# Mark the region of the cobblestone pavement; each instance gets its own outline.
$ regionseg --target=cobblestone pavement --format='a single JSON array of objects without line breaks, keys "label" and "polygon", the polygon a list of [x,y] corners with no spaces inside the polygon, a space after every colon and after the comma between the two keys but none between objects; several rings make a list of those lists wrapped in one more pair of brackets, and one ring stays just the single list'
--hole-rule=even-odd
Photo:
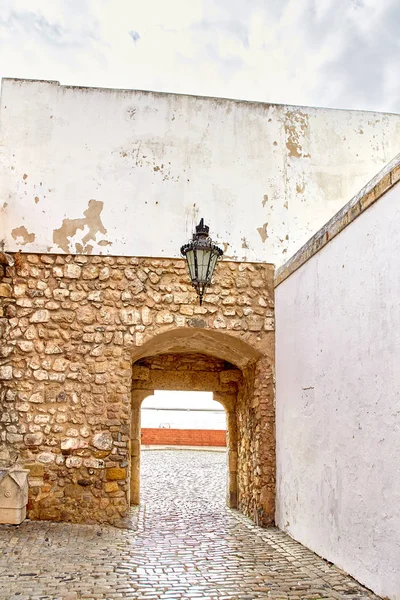
[{"label": "cobblestone pavement", "polygon": [[25,522],[20,526],[0,526],[0,598],[10,600],[138,599],[143,600],[214,599],[237,600],[268,599],[372,599],[376,597],[329,563],[325,562],[278,530],[258,528],[240,514],[225,508],[225,454],[202,451],[166,451],[142,452],[142,507],[131,514],[131,529],[118,529],[106,526],[83,526],[44,522]]}]

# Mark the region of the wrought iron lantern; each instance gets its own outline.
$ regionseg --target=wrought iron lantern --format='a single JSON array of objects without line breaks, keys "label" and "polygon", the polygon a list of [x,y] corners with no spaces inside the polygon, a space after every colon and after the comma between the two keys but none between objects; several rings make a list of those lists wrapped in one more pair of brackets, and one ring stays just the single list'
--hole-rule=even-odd
[{"label": "wrought iron lantern", "polygon": [[217,262],[223,255],[222,249],[215,245],[209,235],[209,227],[204,224],[204,219],[202,218],[194,233],[191,241],[181,247],[181,253],[185,258],[187,262],[191,282],[199,297],[200,305],[202,305],[203,296],[208,285],[210,285],[212,276]]}]

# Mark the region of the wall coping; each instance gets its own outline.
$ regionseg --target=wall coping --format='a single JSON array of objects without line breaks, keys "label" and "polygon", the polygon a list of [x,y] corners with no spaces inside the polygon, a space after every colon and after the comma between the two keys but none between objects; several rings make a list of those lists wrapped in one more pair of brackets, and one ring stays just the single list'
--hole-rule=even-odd
[{"label": "wall coping", "polygon": [[158,95],[163,97],[170,96],[184,97],[203,100],[230,102],[243,105],[249,107],[275,107],[293,110],[310,110],[354,113],[375,114],[389,116],[391,115],[398,116],[400,113],[394,112],[346,108],[342,108],[323,106],[317,106],[297,104],[290,104],[228,97],[192,94],[179,92],[154,90],[131,88],[121,88],[94,86],[84,86],[68,84],[63,84],[59,81],[42,79],[11,77],[1,77],[0,82],[11,82],[19,84],[42,84],[62,88],[68,90],[73,90],[85,92],[95,91],[94,92],[114,93],[119,92],[123,94],[129,93],[133,94],[135,93],[153,95]]},{"label": "wall coping", "polygon": [[335,237],[378,200],[397,183],[400,181],[400,153],[391,161],[373,178],[339,211],[316,233],[287,261],[275,272],[275,289],[323,248]]}]

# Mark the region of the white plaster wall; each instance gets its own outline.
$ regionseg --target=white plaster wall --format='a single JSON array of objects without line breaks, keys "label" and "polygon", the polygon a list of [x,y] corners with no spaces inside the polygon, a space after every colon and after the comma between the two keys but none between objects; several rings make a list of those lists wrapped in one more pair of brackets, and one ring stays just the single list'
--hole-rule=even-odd
[{"label": "white plaster wall", "polygon": [[5,79],[2,83],[0,118],[0,236],[10,251],[100,253],[104,254],[177,257],[181,246],[191,235],[195,224],[203,216],[210,225],[213,237],[223,246],[227,259],[282,263],[296,250],[399,150],[400,116],[350,111],[305,108],[147,92],[67,87],[57,83]]},{"label": "white plaster wall", "polygon": [[396,185],[276,289],[276,313],[277,495],[277,525],[317,553],[338,565],[381,596],[400,600],[400,252],[400,184]]}]

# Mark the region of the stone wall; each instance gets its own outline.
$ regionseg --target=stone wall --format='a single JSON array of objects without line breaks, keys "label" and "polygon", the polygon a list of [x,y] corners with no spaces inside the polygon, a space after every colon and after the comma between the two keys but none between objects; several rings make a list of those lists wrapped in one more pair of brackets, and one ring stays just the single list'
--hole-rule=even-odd
[{"label": "stone wall", "polygon": [[273,443],[262,439],[273,432],[273,413],[270,409],[273,387],[271,372],[273,365],[273,265],[223,262],[218,265],[214,282],[201,308],[189,283],[184,261],[119,257],[18,254],[15,267],[7,267],[0,289],[2,304],[0,321],[2,337],[0,352],[1,402],[1,458],[4,462],[18,462],[30,469],[29,516],[34,519],[68,520],[77,522],[104,521],[116,523],[126,514],[130,500],[130,465],[132,364],[148,356],[170,351],[209,354],[230,362],[246,373],[246,393],[240,395],[240,411],[231,414],[231,428],[242,429],[242,457],[254,475],[239,488],[240,507],[249,515],[271,513],[269,496],[265,491],[273,486],[273,468],[266,476],[260,462],[269,451],[268,465],[274,465]]},{"label": "stone wall", "polygon": [[274,368],[273,357],[267,355],[263,357],[255,364],[244,370],[243,386],[239,389],[237,407],[238,453],[238,483],[239,497],[238,508],[251,517],[260,525],[272,525],[274,521],[275,490],[275,422],[274,385]]}]

